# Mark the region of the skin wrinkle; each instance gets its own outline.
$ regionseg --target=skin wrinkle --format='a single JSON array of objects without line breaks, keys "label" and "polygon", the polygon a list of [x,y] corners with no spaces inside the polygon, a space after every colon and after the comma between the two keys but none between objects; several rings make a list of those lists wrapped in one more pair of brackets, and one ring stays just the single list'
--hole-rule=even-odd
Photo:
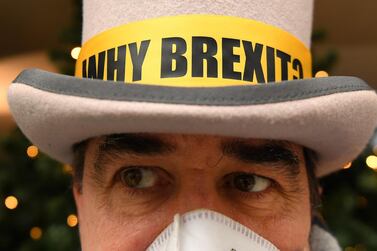
[{"label": "skin wrinkle", "polygon": [[[224,156],[229,156],[250,164],[263,164],[268,163],[272,167],[278,167],[287,178],[293,179],[298,176],[300,171],[298,167],[299,163],[298,157],[288,148],[289,144],[283,141],[270,141],[266,144],[262,146],[253,146],[241,139],[229,141],[224,141],[221,146],[222,150],[222,155],[214,166],[216,166],[220,163]],[[157,138],[150,135],[140,134],[113,134],[115,135],[106,136],[100,144],[96,160],[94,164],[96,170],[99,171],[99,176],[103,171],[103,166],[110,161],[119,158],[124,154],[138,155],[143,156],[148,156],[173,154],[176,150],[177,146],[169,142],[165,142]]]},{"label": "skin wrinkle", "polygon": [[[294,215],[295,214],[291,213],[298,209],[294,206],[297,205],[299,205],[301,201],[300,202],[300,197],[302,198],[304,194],[304,190],[299,188],[297,185],[297,189],[292,191],[290,191],[287,193],[280,193],[285,200],[285,203],[284,203],[281,211],[283,216],[290,219],[290,220],[294,220]],[[292,194],[296,196],[289,196],[289,194]]]},{"label": "skin wrinkle", "polygon": [[219,158],[214,165],[212,165],[208,162],[210,161],[208,159],[206,163],[207,165],[207,167],[211,168],[215,168],[220,164],[224,157],[224,153],[222,152]]},{"label": "skin wrinkle", "polygon": [[[305,191],[304,189],[305,185],[301,184],[300,183],[297,178],[300,173],[300,170],[297,165],[297,169],[291,169],[291,175],[287,177],[292,180],[292,185],[289,190],[285,191],[279,191],[281,196],[284,198],[285,202],[283,205],[282,211],[282,215],[292,220],[294,220],[294,213],[291,212],[297,211],[296,205],[300,205],[301,199],[299,199],[305,197]],[[304,162],[306,164],[304,159],[300,161],[298,156],[296,154],[294,157],[294,161],[298,166],[300,162]],[[301,171],[305,172],[306,177],[307,175],[307,168],[305,168]],[[310,189],[309,191],[309,203],[311,202],[310,195],[311,197]],[[307,180],[308,184],[310,182],[308,178]]]},{"label": "skin wrinkle", "polygon": [[101,142],[106,138],[104,137],[100,137],[94,140],[97,142],[95,143],[99,145],[98,146],[94,151],[95,151],[92,158],[94,159],[93,164],[94,162],[93,166],[94,168],[90,170],[89,174],[91,179],[95,184],[96,185],[100,187],[104,187],[105,186],[105,182],[103,179],[103,175],[102,175],[104,170],[102,170],[102,166],[98,161],[98,157],[101,150],[101,146],[102,146]]},{"label": "skin wrinkle", "polygon": [[[100,205],[97,209],[106,208],[109,213],[113,207],[114,201],[109,199],[108,195],[111,194],[112,190],[118,188],[116,187],[118,181],[116,179],[119,177],[115,177],[109,182],[104,179],[104,172],[109,164],[116,163],[123,158],[125,153],[121,150],[128,150],[126,154],[142,157],[145,155],[153,155],[171,151],[173,146],[165,147],[168,145],[160,145],[161,141],[157,138],[146,135],[128,135],[121,136],[123,135],[111,135],[107,137],[101,137],[97,138],[95,144],[96,146],[92,155],[94,160],[90,161],[93,165],[95,167],[89,170],[89,176],[94,185],[98,187],[97,192],[99,192],[99,200]],[[125,215],[119,214],[119,221]],[[142,139],[143,144],[134,139]],[[150,145],[150,147],[143,148],[144,144]],[[145,202],[141,202],[140,205],[150,203],[147,201]],[[169,198],[168,197],[159,202],[162,203]],[[119,142],[123,140],[125,141],[123,143]],[[126,215],[130,216],[131,214],[127,213]]]},{"label": "skin wrinkle", "polygon": [[[109,188],[106,187],[105,183],[98,174],[95,170],[95,168],[90,168],[92,169],[86,170],[88,173],[89,180],[88,182],[93,184],[93,187],[103,188],[105,189],[97,189],[99,192],[98,196],[96,196],[96,200],[98,204],[97,209],[97,210],[106,209],[110,208],[112,206],[109,201],[105,199],[108,192],[109,192]],[[89,149],[95,153],[91,154],[91,153],[85,155],[84,162],[85,163],[91,163],[97,158],[99,149],[97,148],[93,148],[95,149]],[[103,139],[101,138],[96,138],[98,139],[94,139],[94,143],[99,142]]]},{"label": "skin wrinkle", "polygon": [[[268,141],[264,146],[253,146],[241,139],[222,142],[221,146],[222,150],[219,159],[214,166],[218,166],[225,155],[233,157],[247,163],[269,163],[270,167],[278,171],[288,179],[292,180],[292,185],[289,190],[285,191],[281,189],[278,190],[282,197],[291,203],[297,202],[297,199],[289,195],[302,193],[299,188],[296,179],[300,172],[299,167],[299,160],[296,154],[288,149],[289,143],[281,141]],[[174,154],[177,147],[174,143],[162,141],[156,137],[143,134],[117,134],[104,137],[100,141],[94,164],[96,172],[92,176],[97,181],[97,185],[103,186],[105,184],[101,178],[105,163],[112,163],[117,159],[121,159],[123,153],[134,155],[157,155]],[[105,196],[111,188],[110,185],[101,193]],[[289,206],[284,209],[289,211]]]},{"label": "skin wrinkle", "polygon": [[[292,180],[292,185],[289,190],[283,192],[282,187],[278,190],[280,194],[286,201],[286,202],[282,211],[288,216],[293,210],[291,205],[295,205],[300,201],[299,197],[304,193],[303,189],[297,184],[297,178],[300,173],[299,165],[300,161],[297,155],[292,153],[293,152],[285,148],[291,145],[289,142],[281,141],[269,141],[263,148],[259,149],[255,149],[242,140],[235,140],[231,145],[223,145],[224,151],[232,155],[242,155],[237,157],[240,159],[243,159],[247,161],[250,157],[252,163],[260,161],[262,162],[272,160],[276,161],[281,160],[276,163],[272,163],[270,167],[277,168],[282,171],[280,173],[288,179]],[[281,163],[285,164],[286,168],[282,168]]]},{"label": "skin wrinkle", "polygon": [[99,144],[98,150],[94,164],[95,169],[101,174],[103,173],[103,168],[105,164],[122,157],[122,154],[126,153],[130,155],[149,155],[166,154],[174,152],[175,146],[162,141],[156,137],[151,136],[146,134],[114,134],[102,137],[101,136],[101,141]]},{"label": "skin wrinkle", "polygon": [[297,155],[293,154],[292,151],[287,149],[289,145],[283,141],[267,141],[268,143],[264,144],[262,149],[259,149],[242,139],[233,140],[231,143],[224,142],[222,147],[224,152],[228,154],[235,155],[241,159],[252,162],[256,160],[268,162],[268,161],[277,159],[282,161],[285,165],[291,165],[297,168],[299,161]]},{"label": "skin wrinkle", "polygon": [[293,179],[298,176],[300,172],[299,165],[299,160],[297,155],[295,154],[288,148],[289,146],[286,142],[282,141],[270,141],[261,147],[259,146],[254,146],[249,144],[243,140],[235,140],[231,142],[222,145],[223,151],[226,155],[230,155],[247,163],[255,164],[254,163],[270,164],[270,167],[281,170],[283,174],[289,178]]},{"label": "skin wrinkle", "polygon": [[[289,195],[296,194],[302,194],[303,192],[298,185],[296,179],[300,172],[299,167],[300,162],[298,156],[288,149],[291,143],[283,141],[269,141],[261,147],[248,144],[243,138],[230,141],[225,141],[221,143],[222,153],[219,159],[213,167],[218,166],[225,155],[234,157],[241,160],[246,163],[262,163],[266,162],[270,164],[270,167],[278,171],[288,179],[293,180],[292,185],[289,190],[285,191],[281,189],[278,190],[280,194],[287,201],[286,205],[298,202],[297,198]],[[103,194],[104,198],[111,188],[110,184],[106,187],[106,183],[102,180],[102,175],[105,163],[111,163],[122,158],[122,154],[139,155],[159,155],[172,154],[176,151],[177,147],[174,143],[169,142],[165,142],[156,137],[146,134],[116,134],[102,137],[100,137],[98,145],[98,149],[95,155],[96,159],[94,162],[95,172],[91,173],[91,176],[98,186],[104,187]],[[290,211],[289,207],[285,207],[285,211]],[[183,135],[184,138],[189,136]]]},{"label": "skin wrinkle", "polygon": [[[176,146],[176,152],[172,151],[161,156],[157,154],[150,156],[134,152],[117,151],[113,148],[107,148],[111,145],[117,145],[120,140],[119,134],[107,141],[106,150],[110,150],[109,154],[102,152],[102,160],[104,165],[94,168],[94,162],[99,160],[99,148],[106,141],[105,137],[97,138],[91,141],[85,156],[87,160],[83,185],[88,186],[85,193],[76,193],[76,198],[86,198],[79,210],[86,212],[80,214],[84,225],[83,233],[92,233],[84,236],[101,237],[105,241],[111,241],[100,246],[107,250],[144,250],[162,229],[170,223],[174,212],[182,213],[202,206],[219,211],[255,230],[268,239],[278,244],[282,251],[296,250],[299,246],[301,251],[308,237],[307,230],[301,232],[296,229],[303,225],[306,230],[310,224],[310,207],[307,174],[302,148],[296,145],[291,147],[288,142],[275,142],[271,140],[251,140],[241,150],[252,149],[254,154],[263,149],[272,150],[274,158],[260,157],[261,163],[254,163],[255,159],[251,158],[251,162],[241,161],[229,152],[237,155],[237,151],[224,151],[223,147],[225,142],[230,142],[228,137],[209,137],[205,136],[197,140],[191,136],[187,136],[187,140],[177,134],[173,137],[157,134],[163,141]],[[167,188],[172,192],[171,196],[163,195],[160,201],[159,194],[166,194],[162,190],[155,195],[147,193],[147,195],[128,195],[122,191],[122,184],[118,183],[107,192],[103,189],[109,181],[129,160],[132,165],[149,165],[154,163],[163,168],[167,167],[167,171],[178,178],[179,188],[174,186]],[[219,181],[224,174],[236,171],[246,171],[249,167],[257,173],[273,179],[277,178],[286,191],[275,190],[271,195],[277,195],[276,199],[269,196],[261,200],[251,197],[253,199],[243,198],[236,194],[223,197],[219,190],[210,184],[214,181]],[[286,179],[291,176],[287,163],[299,163],[301,171],[296,173],[301,177],[299,184],[301,189],[291,186],[293,179]],[[90,225],[92,217],[99,217],[99,224]],[[100,179],[94,180],[92,175],[98,175],[100,172],[105,176]],[[203,189],[207,197],[200,197],[201,193],[196,187]],[[281,235],[293,238],[291,243],[284,240]],[[293,153],[291,155],[284,152],[285,147]],[[91,242],[85,241],[87,247],[91,250]],[[104,182],[102,188],[98,186],[100,180]],[[286,231],[281,227],[288,223]],[[231,138],[234,143],[240,139]],[[136,149],[140,149],[141,145],[136,144]],[[278,195],[277,191],[287,193]],[[90,203],[94,206],[91,210]]]}]

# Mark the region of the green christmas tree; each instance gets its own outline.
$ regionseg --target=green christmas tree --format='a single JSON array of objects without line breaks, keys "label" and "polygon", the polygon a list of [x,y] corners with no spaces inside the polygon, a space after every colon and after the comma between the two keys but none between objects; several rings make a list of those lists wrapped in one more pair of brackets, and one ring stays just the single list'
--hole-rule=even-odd
[{"label": "green christmas tree", "polygon": [[[17,128],[8,134],[0,136],[0,198],[2,202],[0,209],[0,250],[9,251],[55,251],[80,250],[76,212],[71,189],[71,170],[69,166],[60,164],[39,152],[24,136]],[[81,45],[81,8],[82,4],[81,0],[72,0],[75,10],[71,26],[61,31],[61,46],[51,51],[50,56],[63,74],[73,75],[75,62],[70,53],[73,47]]]},{"label": "green christmas tree", "polygon": [[4,201],[4,206],[0,207],[0,250],[15,251],[58,250],[56,251],[79,250],[79,245],[78,232],[75,220],[75,209],[70,188],[71,180],[69,167],[62,165],[42,154],[37,154],[38,150],[34,147],[29,142],[17,128],[10,135],[0,138],[0,193],[1,197]]}]

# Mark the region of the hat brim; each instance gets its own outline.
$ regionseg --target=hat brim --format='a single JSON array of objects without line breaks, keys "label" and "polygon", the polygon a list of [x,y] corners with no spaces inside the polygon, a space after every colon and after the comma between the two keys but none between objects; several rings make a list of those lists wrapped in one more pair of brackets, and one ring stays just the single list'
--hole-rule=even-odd
[{"label": "hat brim", "polygon": [[377,123],[377,94],[363,80],[353,77],[334,77],[297,80],[246,86],[199,88],[168,87],[134,84],[124,84],[117,82],[78,78],[31,69],[21,73],[9,88],[8,99],[11,111],[19,127],[28,138],[43,151],[52,157],[64,163],[71,163],[73,158],[72,146],[76,143],[95,136],[130,132],[203,134],[229,136],[247,138],[259,138],[285,140],[310,148],[319,154],[317,176],[322,176],[341,168],[360,153],[371,136]]}]

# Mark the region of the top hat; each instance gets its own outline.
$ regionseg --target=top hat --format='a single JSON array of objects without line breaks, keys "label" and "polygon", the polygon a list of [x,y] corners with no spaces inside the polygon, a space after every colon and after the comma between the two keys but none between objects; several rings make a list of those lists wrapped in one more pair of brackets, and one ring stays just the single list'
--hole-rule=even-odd
[{"label": "top hat", "polygon": [[318,155],[317,177],[322,176],[343,167],[345,163],[352,161],[363,148],[372,134],[377,121],[377,95],[365,82],[355,77],[337,77],[312,78],[310,46],[313,0],[237,0],[156,0],[150,1],[128,0],[84,0],[83,27],[83,46],[77,61],[75,77],[51,73],[35,69],[24,70],[14,81],[9,88],[8,98],[11,111],[17,123],[25,135],[44,152],[62,162],[71,163],[73,156],[72,145],[88,138],[116,133],[173,133],[218,135],[248,138],[261,138],[291,141],[314,150]]}]

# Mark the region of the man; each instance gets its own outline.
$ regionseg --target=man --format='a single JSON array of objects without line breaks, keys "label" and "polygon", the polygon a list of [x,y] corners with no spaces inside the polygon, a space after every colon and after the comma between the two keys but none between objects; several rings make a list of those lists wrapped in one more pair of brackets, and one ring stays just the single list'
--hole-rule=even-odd
[{"label": "man", "polygon": [[[317,191],[310,191],[308,183],[316,181],[312,169],[306,169],[312,165],[312,156],[300,146],[286,142],[244,139],[199,135],[195,136],[171,134],[124,134],[98,138],[86,142],[76,148],[77,159],[76,168],[75,193],[80,219],[80,231],[84,234],[82,240],[88,250],[145,250],[158,233],[170,223],[175,213],[182,213],[200,208],[212,209],[240,222],[266,238],[282,250],[307,250],[312,216],[311,209],[316,201],[311,204],[310,193],[315,195]],[[96,235],[99,239],[94,240],[90,237]]]},{"label": "man", "polygon": [[84,7],[83,46],[76,66],[76,78],[34,70],[23,71],[10,87],[9,101],[12,112],[19,126],[32,142],[56,159],[74,165],[74,193],[80,221],[80,234],[83,250],[281,250],[285,251],[312,250],[340,250],[334,238],[315,223],[319,202],[316,178],[337,170],[357,156],[371,135],[377,120],[377,96],[362,80],[351,77],[312,78],[309,46],[313,2],[309,0],[276,1],[178,1],[158,0],[154,2],[113,0],[109,1],[85,0]]}]

